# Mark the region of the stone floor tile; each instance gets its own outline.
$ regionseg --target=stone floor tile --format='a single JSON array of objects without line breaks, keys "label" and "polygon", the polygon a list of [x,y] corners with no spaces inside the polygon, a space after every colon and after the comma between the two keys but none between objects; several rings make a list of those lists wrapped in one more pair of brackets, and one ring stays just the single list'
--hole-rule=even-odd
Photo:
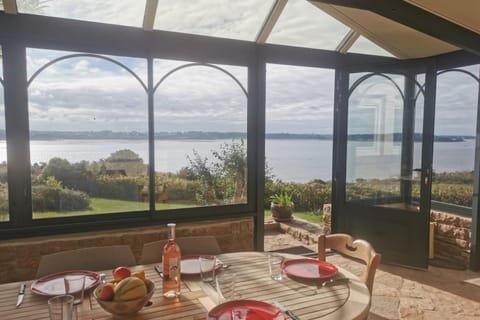
[{"label": "stone floor tile", "polygon": [[[467,270],[461,271],[430,266],[425,270],[411,269],[405,267],[381,264],[377,270],[373,290],[371,310],[368,320],[467,320],[480,319],[480,287],[466,283],[462,280],[480,277],[480,273]],[[316,244],[310,241],[307,243],[300,241],[302,237],[298,236],[299,230],[295,229],[296,239],[287,233],[271,231],[265,235],[265,250],[275,250],[302,245],[316,252]],[[326,257],[328,261],[344,268],[359,276],[363,273],[364,266],[360,264],[336,255]],[[309,227],[307,231],[311,238],[311,233],[320,232],[321,228]],[[296,226],[294,221],[284,230],[292,230]],[[305,227],[307,223],[303,222],[301,227]]]}]

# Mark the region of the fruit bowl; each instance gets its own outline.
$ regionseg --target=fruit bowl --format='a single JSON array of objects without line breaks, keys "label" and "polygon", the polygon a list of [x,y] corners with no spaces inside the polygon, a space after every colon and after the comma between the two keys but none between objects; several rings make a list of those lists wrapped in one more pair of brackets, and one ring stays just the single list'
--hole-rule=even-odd
[{"label": "fruit bowl", "polygon": [[133,314],[139,311],[148,303],[152,296],[155,290],[155,286],[153,282],[147,279],[145,282],[147,289],[147,294],[144,296],[136,299],[123,301],[108,301],[99,299],[97,295],[97,290],[93,290],[93,295],[100,306],[106,311],[116,316],[124,316]]}]

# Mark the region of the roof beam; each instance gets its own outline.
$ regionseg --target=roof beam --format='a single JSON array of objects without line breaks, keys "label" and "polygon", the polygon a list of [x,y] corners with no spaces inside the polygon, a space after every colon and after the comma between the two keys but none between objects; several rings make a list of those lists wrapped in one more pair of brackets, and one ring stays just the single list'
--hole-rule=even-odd
[{"label": "roof beam", "polygon": [[276,0],[272,7],[270,12],[263,24],[256,38],[256,43],[264,44],[268,38],[283,10],[288,1],[289,0]]},{"label": "roof beam", "polygon": [[375,13],[426,34],[480,56],[480,34],[476,33],[411,4],[400,0],[308,0],[311,2],[316,2],[359,9],[367,10]]},{"label": "roof beam", "polygon": [[353,45],[359,37],[360,33],[351,29],[350,30],[341,41],[335,50],[343,54],[347,53],[347,52]]},{"label": "roof beam", "polygon": [[151,31],[153,30],[158,4],[158,0],[147,0],[146,3],[143,22],[143,29],[146,31]]},{"label": "roof beam", "polygon": [[31,47],[56,50],[90,52],[100,54],[117,55],[142,58],[147,57],[193,61],[198,62],[245,66],[255,60],[256,45],[252,42],[154,30],[146,31],[140,28],[109,24],[91,22],[47,16],[23,14],[11,15],[0,11],[0,38],[2,42]]},{"label": "roof beam", "polygon": [[18,10],[16,0],[3,0],[4,12],[10,14],[17,14],[18,12]]}]

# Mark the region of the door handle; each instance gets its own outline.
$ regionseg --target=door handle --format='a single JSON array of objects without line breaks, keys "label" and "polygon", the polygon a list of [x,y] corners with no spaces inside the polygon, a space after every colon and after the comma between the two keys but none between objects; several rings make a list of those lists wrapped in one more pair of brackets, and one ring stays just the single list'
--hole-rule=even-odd
[{"label": "door handle", "polygon": [[419,173],[424,174],[424,180],[423,182],[426,187],[429,183],[429,179],[430,171],[428,168],[424,170],[425,169],[420,168],[416,168],[411,171],[417,172],[421,172]]}]

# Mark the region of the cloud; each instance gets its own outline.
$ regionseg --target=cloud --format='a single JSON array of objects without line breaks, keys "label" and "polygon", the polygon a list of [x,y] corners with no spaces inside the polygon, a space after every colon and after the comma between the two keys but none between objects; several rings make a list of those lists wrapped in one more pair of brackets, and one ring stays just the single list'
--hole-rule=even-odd
[{"label": "cloud", "polygon": [[72,19],[123,25],[138,27],[142,26],[144,12],[145,8],[146,0],[104,0],[100,1],[96,0],[69,1],[61,0],[47,0],[41,11],[32,7],[29,2],[25,1],[18,1],[19,12],[24,13],[40,14],[50,16]]},{"label": "cloud", "polygon": [[330,69],[311,68],[270,64],[267,67],[266,113],[267,125],[267,132],[317,133],[331,134],[333,126],[333,105],[334,71]]},{"label": "cloud", "polygon": [[267,42],[271,43],[287,45],[331,50],[335,49],[340,42],[350,29],[308,2],[303,0],[289,0],[274,28]]},{"label": "cloud", "polygon": [[157,14],[155,20],[155,29],[220,37],[253,41],[260,29],[274,1],[270,0],[251,0],[235,1],[213,0],[176,0],[174,1],[164,0],[158,2]]},{"label": "cloud", "polygon": [[[101,129],[146,131],[147,100],[144,88],[125,69],[104,60],[90,57],[80,57],[60,61],[42,71],[29,88],[31,129],[65,128],[71,130]],[[246,131],[247,105],[243,92],[229,76],[216,69],[203,66],[193,66],[175,72],[160,85],[155,94],[155,130],[201,130]],[[268,64],[267,69],[267,132],[332,133],[334,70]],[[253,40],[274,1],[254,0],[237,1],[209,0],[178,0],[174,1],[160,0],[157,12],[156,27],[165,30]],[[304,0],[290,0],[267,42],[319,48],[333,49],[349,29]],[[478,86],[461,73],[439,75],[436,118],[436,134],[474,134]],[[145,1],[112,0],[108,1],[71,1],[51,0],[42,14],[71,18],[130,25],[141,28]],[[71,53],[36,49],[27,49],[28,78],[48,62]],[[134,71],[145,85],[147,77],[146,59],[122,57],[110,57]],[[156,59],[154,63],[154,80],[158,81],[171,70],[190,62]],[[244,87],[248,88],[246,67],[221,66],[233,75]],[[364,86],[358,94],[382,94],[382,87]],[[478,75],[480,69],[476,66],[468,69]],[[351,76],[352,82],[362,74]],[[399,86],[403,88],[402,80],[398,80]]]},{"label": "cloud", "polygon": [[[460,135],[476,135],[476,129],[477,109],[478,101],[479,83],[466,74],[455,71],[451,71],[439,75],[437,81],[437,92],[435,118],[435,135],[442,135],[455,134]],[[479,65],[461,69],[472,72],[477,78],[479,74]]]}]

